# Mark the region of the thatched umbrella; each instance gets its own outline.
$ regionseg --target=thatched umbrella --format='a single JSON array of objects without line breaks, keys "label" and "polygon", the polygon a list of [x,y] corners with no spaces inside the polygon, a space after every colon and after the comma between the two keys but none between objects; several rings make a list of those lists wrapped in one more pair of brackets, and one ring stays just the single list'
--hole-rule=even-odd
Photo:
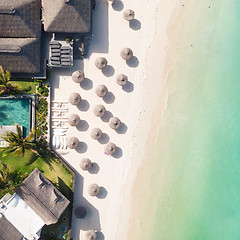
[{"label": "thatched umbrella", "polygon": [[74,213],[76,217],[80,219],[84,219],[87,214],[87,209],[83,206],[79,206],[75,209]]},{"label": "thatched umbrella", "polygon": [[117,76],[116,79],[117,85],[118,83],[121,87],[122,86],[126,85],[128,81],[128,77],[126,75],[122,74],[121,74]]},{"label": "thatched umbrella", "polygon": [[96,94],[100,97],[102,97],[106,96],[106,95],[108,91],[107,87],[104,85],[98,85],[96,89],[95,90]]},{"label": "thatched umbrella", "polygon": [[76,114],[71,114],[68,119],[69,124],[72,126],[78,126],[80,122],[80,117]]},{"label": "thatched umbrella", "polygon": [[120,55],[123,59],[127,61],[127,60],[131,59],[131,58],[133,55],[133,51],[129,48],[123,48],[120,53]]},{"label": "thatched umbrella", "polygon": [[71,149],[76,149],[78,147],[79,143],[79,142],[78,138],[74,137],[69,137],[71,138],[68,138],[67,142],[67,146]]},{"label": "thatched umbrella", "polygon": [[98,69],[102,69],[106,67],[108,62],[107,62],[106,58],[102,57],[98,57],[95,61],[95,65]]},{"label": "thatched umbrella", "polygon": [[80,103],[81,99],[81,98],[80,94],[76,93],[72,93],[69,98],[69,102],[73,105],[78,105]]},{"label": "thatched umbrella", "polygon": [[96,140],[97,140],[102,136],[102,132],[101,129],[97,128],[93,128],[95,129],[92,129],[91,133],[91,137]]},{"label": "thatched umbrella", "polygon": [[82,160],[81,158],[80,165],[81,169],[85,171],[90,169],[92,165],[92,164],[91,160],[87,158],[83,158]]},{"label": "thatched umbrella", "polygon": [[72,77],[73,81],[77,83],[80,83],[84,80],[85,76],[83,71],[79,70],[78,70],[74,72],[73,71]]},{"label": "thatched umbrella", "polygon": [[98,117],[102,117],[105,113],[106,110],[104,106],[102,105],[96,105],[93,110],[94,114]]},{"label": "thatched umbrella", "polygon": [[105,146],[105,148],[104,149],[107,154],[111,155],[115,153],[116,149],[116,145],[114,143],[110,142]]},{"label": "thatched umbrella", "polygon": [[132,21],[130,20],[134,19],[135,15],[135,12],[133,10],[127,9],[129,10],[125,10],[123,14],[123,18],[128,21]]},{"label": "thatched umbrella", "polygon": [[100,191],[100,187],[96,184],[91,184],[88,189],[88,193],[92,196],[97,196],[98,195]]},{"label": "thatched umbrella", "polygon": [[92,230],[90,230],[86,232],[85,237],[86,240],[96,240],[96,231]]},{"label": "thatched umbrella", "polygon": [[109,121],[109,125],[112,129],[117,130],[120,126],[121,122],[119,118],[116,117],[112,117]]}]

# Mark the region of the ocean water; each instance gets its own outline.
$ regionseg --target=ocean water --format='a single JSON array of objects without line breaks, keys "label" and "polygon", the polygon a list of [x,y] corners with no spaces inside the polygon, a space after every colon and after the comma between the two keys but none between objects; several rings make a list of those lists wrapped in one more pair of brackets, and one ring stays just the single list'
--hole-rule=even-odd
[{"label": "ocean water", "polygon": [[181,12],[173,26],[174,30],[169,36],[170,44],[168,55],[169,69],[169,74],[166,81],[168,92],[168,102],[154,145],[155,150],[149,152],[148,166],[145,170],[146,183],[142,186],[143,198],[140,202],[139,218],[135,224],[139,228],[136,239],[161,240],[240,240],[240,98],[240,0],[215,0],[189,1],[185,0]]}]

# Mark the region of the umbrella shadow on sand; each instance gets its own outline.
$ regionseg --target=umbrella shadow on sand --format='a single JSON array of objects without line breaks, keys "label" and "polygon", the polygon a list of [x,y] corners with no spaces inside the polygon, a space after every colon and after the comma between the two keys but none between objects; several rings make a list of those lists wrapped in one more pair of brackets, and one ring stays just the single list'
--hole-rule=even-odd
[{"label": "umbrella shadow on sand", "polygon": [[125,92],[129,93],[134,91],[134,84],[128,81],[127,84],[122,87],[122,88]]},{"label": "umbrella shadow on sand", "polygon": [[113,4],[112,2],[112,8],[116,11],[121,11],[124,7],[124,5],[122,1],[120,0],[115,0]]},{"label": "umbrella shadow on sand", "polygon": [[136,56],[132,56],[129,60],[126,61],[128,66],[134,68],[138,67],[139,63],[139,61],[137,57]]},{"label": "umbrella shadow on sand", "polygon": [[88,78],[84,78],[84,79],[80,84],[81,88],[83,88],[85,90],[89,90],[93,88],[93,84],[92,80],[91,80]]},{"label": "umbrella shadow on sand", "polygon": [[115,97],[113,93],[112,92],[108,92],[106,95],[106,96],[103,97],[104,102],[108,104],[110,104],[114,102],[115,101]]},{"label": "umbrella shadow on sand", "polygon": [[109,122],[110,118],[114,117],[113,116],[113,115],[110,111],[106,111],[105,113],[101,118],[102,121],[105,122]]},{"label": "umbrella shadow on sand", "polygon": [[77,106],[77,108],[81,111],[88,111],[88,110],[90,107],[90,105],[88,101],[84,99],[83,98]]},{"label": "umbrella shadow on sand", "polygon": [[125,134],[127,132],[128,128],[126,125],[126,123],[125,125],[122,121],[119,128],[115,130],[118,134]]},{"label": "umbrella shadow on sand", "polygon": [[122,157],[123,153],[122,149],[118,147],[116,147],[116,150],[114,154],[112,154],[112,157],[118,159]]},{"label": "umbrella shadow on sand", "polygon": [[75,150],[79,153],[85,153],[87,151],[88,147],[86,143],[84,142],[79,142],[78,146]]},{"label": "umbrella shadow on sand", "polygon": [[98,142],[102,144],[104,144],[108,143],[110,139],[108,135],[106,133],[102,133],[101,137],[98,139]]},{"label": "umbrella shadow on sand", "polygon": [[89,126],[88,122],[84,120],[80,120],[80,121],[77,127],[76,127],[78,131],[87,131],[89,127]]},{"label": "umbrella shadow on sand", "polygon": [[110,77],[114,75],[115,71],[115,70],[111,65],[107,65],[106,67],[102,69],[102,72],[106,77]]},{"label": "umbrella shadow on sand", "polygon": [[97,174],[99,172],[100,168],[98,164],[96,163],[92,163],[92,165],[90,169],[89,170],[88,169],[89,173],[93,174]]},{"label": "umbrella shadow on sand", "polygon": [[108,192],[105,188],[101,186],[100,189],[99,194],[98,192],[97,198],[102,199],[106,198],[108,194]]},{"label": "umbrella shadow on sand", "polygon": [[129,26],[131,29],[136,31],[141,29],[141,22],[138,20],[134,18],[134,20],[133,18],[130,22],[129,20]]}]

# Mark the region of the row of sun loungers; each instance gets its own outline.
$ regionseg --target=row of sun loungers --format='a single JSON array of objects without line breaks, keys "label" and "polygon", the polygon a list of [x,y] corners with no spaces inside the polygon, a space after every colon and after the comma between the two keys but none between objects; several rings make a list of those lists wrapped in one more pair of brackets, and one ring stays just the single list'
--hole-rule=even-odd
[{"label": "row of sun loungers", "polygon": [[69,47],[71,46],[62,46],[59,42],[53,41],[51,41],[50,44],[50,64],[53,66],[71,66],[72,64],[72,49]]},{"label": "row of sun loungers", "polygon": [[68,127],[68,102],[60,101],[53,101],[52,104],[52,127],[53,131],[52,140],[52,147],[56,149],[56,150],[67,149],[67,139],[66,134]]}]

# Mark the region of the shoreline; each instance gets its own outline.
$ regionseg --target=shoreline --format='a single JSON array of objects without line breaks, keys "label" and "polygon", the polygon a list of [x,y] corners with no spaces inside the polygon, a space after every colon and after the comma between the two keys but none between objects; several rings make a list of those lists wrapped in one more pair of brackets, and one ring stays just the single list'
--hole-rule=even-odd
[{"label": "shoreline", "polygon": [[[134,223],[136,228],[136,221],[138,222],[139,226],[142,225],[141,218],[139,215],[138,210],[141,205],[139,202],[139,196],[136,197],[136,192],[140,193],[142,189],[141,186],[145,184],[143,178],[147,175],[141,171],[146,168],[148,156],[151,151],[152,145],[156,144],[157,138],[156,132],[159,130],[154,128],[159,125],[160,118],[158,117],[164,118],[164,111],[167,107],[168,96],[165,83],[168,73],[168,68],[166,68],[166,53],[168,49],[168,31],[171,27],[172,23],[176,21],[177,15],[175,11],[179,11],[177,8],[178,1],[165,5],[164,0],[160,0],[155,8],[154,23],[155,23],[153,37],[149,45],[145,58],[145,71],[146,77],[142,85],[143,90],[140,103],[141,109],[138,116],[138,123],[133,134],[133,149],[131,158],[133,166],[129,169],[127,182],[128,186],[123,190],[125,198],[123,200],[119,210],[121,212],[122,219],[119,220],[118,229],[116,232],[116,240],[119,235],[125,239],[133,239],[139,231],[135,229],[131,229]],[[127,229],[126,236],[120,235]],[[163,53],[160,58],[156,53]],[[144,198],[144,193],[141,193],[142,197]],[[122,205],[124,208],[124,212],[121,207]],[[151,126],[152,122],[154,126]],[[121,223],[123,225],[119,227]]]}]

